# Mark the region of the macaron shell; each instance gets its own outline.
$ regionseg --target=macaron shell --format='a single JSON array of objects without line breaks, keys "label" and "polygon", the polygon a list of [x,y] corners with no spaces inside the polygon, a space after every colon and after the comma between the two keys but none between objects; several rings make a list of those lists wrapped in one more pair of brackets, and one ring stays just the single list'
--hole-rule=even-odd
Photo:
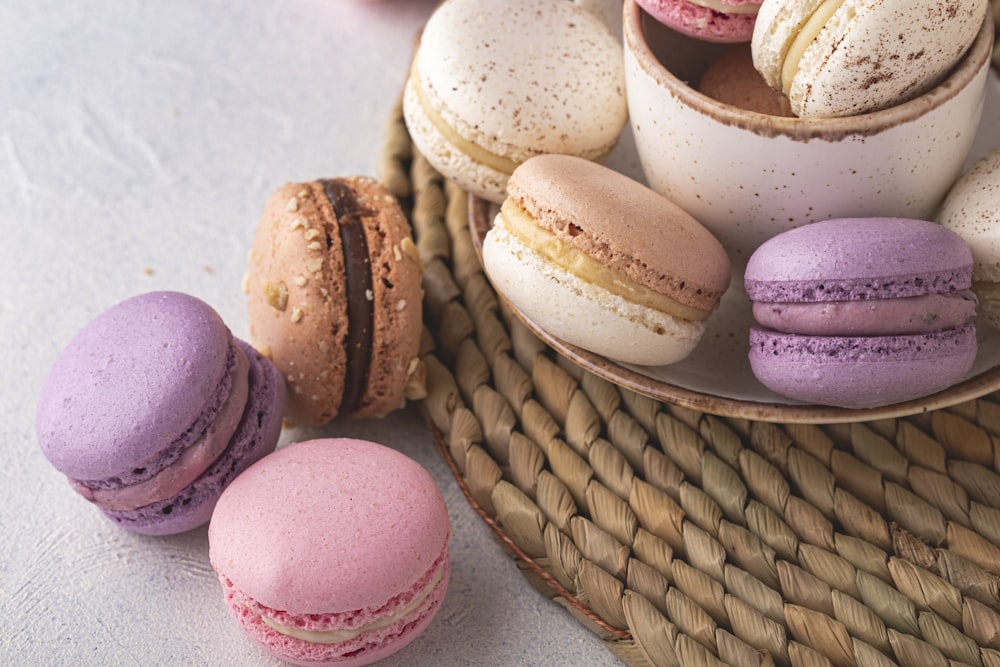
[{"label": "macaron shell", "polygon": [[996,150],[976,162],[953,186],[947,195],[940,210],[939,219],[942,226],[958,234],[970,245],[973,259],[972,277],[974,290],[980,297],[979,311],[995,326],[1000,327],[1000,304],[980,288],[982,283],[993,285],[1000,283],[1000,150]]},{"label": "macaron shell", "polygon": [[[624,72],[620,43],[596,16],[566,0],[508,0],[492,3],[488,13],[477,0],[449,0],[439,5],[423,29],[404,99],[404,115],[417,148],[448,178],[462,179],[462,185],[482,180],[473,191],[497,203],[503,199],[503,183],[512,167],[533,155],[548,153],[572,154],[591,159],[610,153],[627,121]],[[468,169],[468,158],[454,155],[468,153],[431,126],[422,105],[465,141],[511,163],[510,168],[484,165],[484,169]],[[422,91],[424,102],[417,99],[416,86]]]},{"label": "macaron shell", "polygon": [[223,491],[237,476],[275,448],[281,433],[285,402],[285,388],[283,379],[275,367],[247,343],[235,340],[249,360],[249,397],[242,419],[228,446],[216,461],[188,487],[174,497],[129,511],[101,510],[113,522],[134,532],[150,535],[177,534],[208,523],[216,503]]},{"label": "macaron shell", "polygon": [[[701,40],[722,43],[748,42],[752,38],[756,16],[744,14],[727,14],[684,0],[636,0],[637,4],[655,19],[681,33]],[[732,3],[733,5],[758,3]]]},{"label": "macaron shell", "polygon": [[760,246],[749,259],[744,274],[744,281],[748,296],[755,301],[770,302],[793,301],[837,301],[858,299],[907,297],[936,292],[953,292],[967,289],[971,283],[972,256],[968,246],[957,234],[931,222],[901,218],[873,218],[835,219],[798,227],[770,239]]},{"label": "macaron shell", "polygon": [[103,312],[77,333],[52,365],[38,400],[36,425],[40,448],[53,466],[71,478],[85,481],[118,478],[128,482],[137,468],[148,468],[152,462],[169,463],[206,428],[225,399],[231,333],[213,308],[195,297],[175,292],[152,292],[127,299]]},{"label": "macaron shell", "polygon": [[619,271],[638,283],[687,305],[709,311],[716,308],[731,279],[730,261],[723,246],[706,228],[674,203],[626,176],[606,167],[571,156],[547,155],[533,158],[518,167],[508,185],[509,196],[542,227],[552,232],[566,244]]},{"label": "macaron shell", "polygon": [[972,367],[977,351],[975,327],[970,324],[961,329],[914,336],[860,337],[819,337],[777,333],[757,327],[751,328],[749,357],[753,373],[765,386],[782,395],[809,403],[836,406],[853,409],[864,409],[915,399],[945,389],[961,380]]},{"label": "macaron shell", "polygon": [[692,353],[704,331],[704,323],[681,320],[647,307],[634,303],[579,278],[542,257],[508,231],[501,221],[486,234],[482,252],[485,271],[499,292],[519,309],[523,315],[557,338],[612,359],[642,365],[666,365],[680,360]]},{"label": "macaron shell", "polygon": [[285,447],[255,464],[226,489],[216,508],[209,528],[210,558],[216,570],[231,580],[244,594],[269,607],[297,614],[331,614],[375,607],[410,588],[435,563],[449,539],[450,526],[444,500],[429,473],[413,460],[385,446],[349,439],[303,441]]}]

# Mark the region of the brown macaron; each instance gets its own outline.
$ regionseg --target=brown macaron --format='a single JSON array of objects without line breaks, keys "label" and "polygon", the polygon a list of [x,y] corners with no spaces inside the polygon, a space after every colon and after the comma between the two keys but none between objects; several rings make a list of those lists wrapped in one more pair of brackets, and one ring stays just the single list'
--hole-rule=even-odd
[{"label": "brown macaron", "polygon": [[424,395],[423,366],[418,356],[422,327],[422,264],[411,236],[411,228],[396,199],[375,180],[364,176],[285,184],[267,200],[250,255],[245,290],[248,296],[249,340],[282,371],[288,385],[288,421],[294,424],[323,425],[339,414],[362,418],[379,418]]}]

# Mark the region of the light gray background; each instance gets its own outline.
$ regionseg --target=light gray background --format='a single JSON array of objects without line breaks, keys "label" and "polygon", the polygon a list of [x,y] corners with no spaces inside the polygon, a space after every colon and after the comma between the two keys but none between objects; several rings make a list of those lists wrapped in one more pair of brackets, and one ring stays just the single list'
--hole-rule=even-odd
[{"label": "light gray background", "polygon": [[[314,0],[173,0],[165,2],[74,0],[4,0],[0,5],[0,362],[4,380],[0,394],[3,458],[0,467],[0,665],[278,665],[243,636],[226,609],[218,582],[208,563],[205,528],[169,538],[141,538],[116,528],[80,497],[42,457],[34,435],[35,400],[50,363],[76,331],[105,308],[132,295],[158,289],[182,290],[213,304],[237,335],[246,336],[245,300],[240,288],[248,249],[265,198],[282,182],[374,172],[386,115],[401,90],[415,34],[432,10],[433,0],[397,0],[371,4]],[[384,665],[607,665],[619,663],[593,634],[528,584],[463,498],[417,412],[413,408],[382,422],[337,423],[322,431],[286,431],[281,443],[321,434],[351,434],[385,442],[428,466],[444,492],[454,525],[452,582],[444,606],[427,632]]]}]

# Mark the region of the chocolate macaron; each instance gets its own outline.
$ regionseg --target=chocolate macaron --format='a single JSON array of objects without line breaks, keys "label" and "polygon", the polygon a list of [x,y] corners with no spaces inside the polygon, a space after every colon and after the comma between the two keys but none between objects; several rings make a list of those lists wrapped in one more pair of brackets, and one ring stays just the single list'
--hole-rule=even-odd
[{"label": "chocolate macaron", "polygon": [[362,418],[381,417],[404,406],[407,398],[420,398],[423,392],[423,368],[418,355],[422,324],[422,264],[411,236],[410,226],[396,199],[375,180],[364,176],[285,184],[267,200],[251,252],[246,282],[251,342],[281,370],[287,382],[289,399],[288,420],[294,424],[323,425],[339,414]]}]

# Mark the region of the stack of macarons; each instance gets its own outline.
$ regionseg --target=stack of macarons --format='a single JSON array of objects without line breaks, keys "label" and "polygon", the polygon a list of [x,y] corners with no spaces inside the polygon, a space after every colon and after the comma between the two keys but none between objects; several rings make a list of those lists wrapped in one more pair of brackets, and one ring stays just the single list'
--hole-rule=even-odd
[{"label": "stack of macarons", "polygon": [[72,339],[53,364],[42,389],[37,408],[37,434],[41,450],[51,463],[69,478],[71,485],[115,523],[135,532],[158,535],[182,532],[207,523],[223,489],[243,470],[275,448],[281,429],[285,403],[284,381],[272,364],[249,345],[234,337],[215,310],[196,297],[176,292],[153,292],[129,298],[96,317]]},{"label": "stack of macarons", "polygon": [[528,159],[515,170],[507,185],[508,194],[482,247],[484,269],[498,291],[527,318],[557,338],[590,351],[622,362],[653,366],[674,363],[688,356],[694,350],[731,279],[730,259],[719,241],[700,223],[669,200],[620,173],[581,158],[561,155],[545,155]]},{"label": "stack of macarons", "polygon": [[492,0],[487,12],[480,0],[446,0],[437,7],[423,29],[404,93],[403,106],[405,122],[416,147],[440,173],[477,196],[499,204],[504,198],[506,182],[517,165],[536,154],[561,153],[600,161],[611,153],[627,121],[624,68],[620,42],[596,15],[567,0]]},{"label": "stack of macarons", "polygon": [[757,248],[746,266],[744,281],[757,325],[751,329],[749,359],[756,378],[778,394],[811,403],[858,409],[871,408],[923,397],[946,388],[961,380],[972,367],[978,348],[975,325],[976,299],[971,290],[972,254],[968,245],[956,234],[932,222],[895,218],[853,218],[829,220],[804,226],[777,235]]}]

